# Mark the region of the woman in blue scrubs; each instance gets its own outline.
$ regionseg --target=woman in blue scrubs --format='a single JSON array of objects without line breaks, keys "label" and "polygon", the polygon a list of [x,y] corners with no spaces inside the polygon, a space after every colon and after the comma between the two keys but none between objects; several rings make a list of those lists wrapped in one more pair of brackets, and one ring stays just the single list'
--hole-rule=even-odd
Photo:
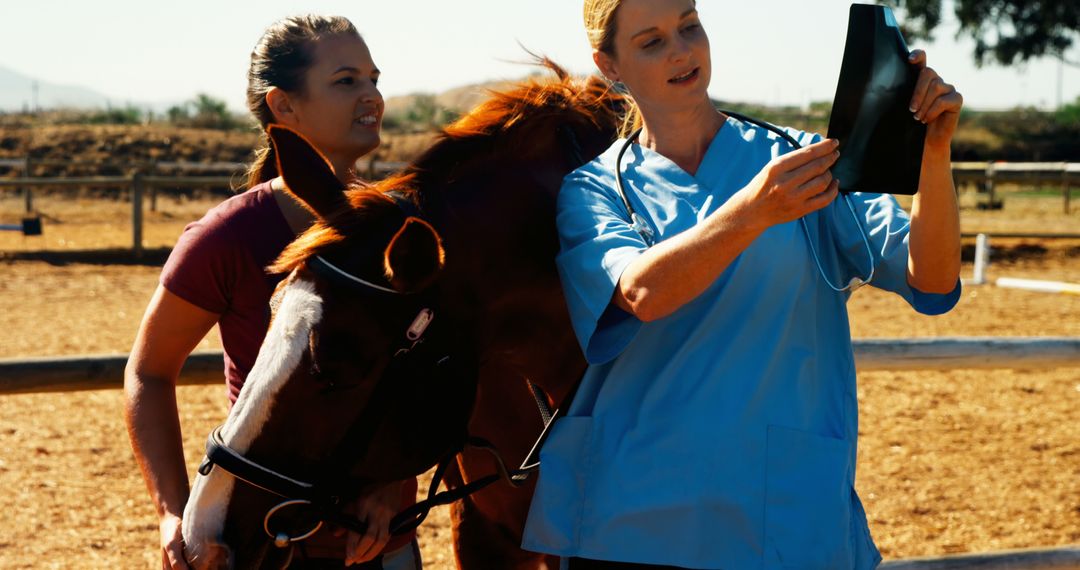
[{"label": "woman in blue scrubs", "polygon": [[609,80],[624,83],[638,105],[641,134],[624,156],[621,170],[629,200],[656,238],[652,245],[636,230],[616,188],[616,156],[624,141],[566,177],[558,200],[559,268],[574,326],[590,366],[567,415],[556,423],[542,451],[540,476],[526,528],[524,548],[562,556],[568,568],[820,569],[873,568],[881,561],[854,488],[857,424],[855,369],[845,304],[850,291],[835,291],[822,277],[843,285],[852,276],[866,277],[871,268],[859,222],[864,227],[876,264],[872,285],[898,294],[920,313],[937,314],[950,310],[959,297],[959,220],[950,170],[950,146],[963,98],[927,66],[923,52],[911,54],[922,70],[911,104],[913,117],[928,124],[919,190],[909,217],[890,195],[852,194],[857,220],[837,196],[838,184],[828,171],[837,158],[837,142],[787,128],[804,148],[794,151],[777,134],[717,113],[707,96],[711,67],[709,42],[692,0],[585,0],[585,19],[597,66]]}]

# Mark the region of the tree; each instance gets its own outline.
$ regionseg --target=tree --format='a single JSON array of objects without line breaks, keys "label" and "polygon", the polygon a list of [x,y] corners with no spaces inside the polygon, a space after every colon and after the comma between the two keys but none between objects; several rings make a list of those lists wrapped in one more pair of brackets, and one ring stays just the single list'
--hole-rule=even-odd
[{"label": "tree", "polygon": [[1080,127],[1080,96],[1073,102],[1065,105],[1055,113],[1056,120],[1063,125],[1069,126]]},{"label": "tree", "polygon": [[[1077,0],[952,0],[953,11],[960,25],[958,36],[966,35],[976,42],[974,57],[976,64],[981,66],[988,62],[1010,65],[1045,56],[1056,58],[1072,66],[1080,67],[1080,61],[1068,60],[1066,53],[1080,37],[1080,7]],[[934,29],[941,23],[943,0],[885,0],[899,9],[905,35],[910,38],[931,39]]]},{"label": "tree", "polygon": [[197,127],[227,129],[232,126],[232,117],[228,110],[226,102],[222,100],[216,99],[211,96],[201,92],[191,104],[194,110],[193,123]]},{"label": "tree", "polygon": [[179,124],[184,123],[190,120],[189,102],[172,106],[168,109],[166,114],[170,123]]}]

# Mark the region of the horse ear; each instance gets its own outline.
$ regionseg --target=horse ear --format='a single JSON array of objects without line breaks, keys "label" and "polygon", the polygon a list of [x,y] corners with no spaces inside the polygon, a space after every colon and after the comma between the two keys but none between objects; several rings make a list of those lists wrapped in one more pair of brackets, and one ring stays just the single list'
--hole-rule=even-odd
[{"label": "horse ear", "polygon": [[445,253],[441,244],[441,238],[431,225],[419,218],[409,217],[391,240],[384,253],[384,266],[387,279],[397,291],[416,291],[424,288],[431,283],[444,265]]},{"label": "horse ear", "polygon": [[284,180],[287,191],[318,217],[325,219],[348,204],[344,195],[346,187],[335,175],[329,162],[305,137],[289,128],[278,125],[271,125],[268,130],[269,137],[274,147],[278,170]]}]

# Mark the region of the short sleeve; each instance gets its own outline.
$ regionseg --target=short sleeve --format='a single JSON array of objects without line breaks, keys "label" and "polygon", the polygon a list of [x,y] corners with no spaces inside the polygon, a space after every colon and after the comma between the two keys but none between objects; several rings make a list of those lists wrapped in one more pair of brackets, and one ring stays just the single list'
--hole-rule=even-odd
[{"label": "short sleeve", "polygon": [[230,305],[230,293],[239,265],[233,258],[236,253],[228,237],[226,225],[211,223],[205,218],[187,226],[178,240],[163,268],[160,279],[161,285],[171,293],[207,311],[218,314],[224,313]]},{"label": "short sleeve", "polygon": [[580,169],[565,177],[558,199],[556,219],[560,241],[560,252],[557,258],[557,265],[575,332],[589,363],[597,364],[613,360],[629,344],[641,326],[640,320],[616,306],[611,301],[616,285],[627,266],[649,247],[632,227],[628,213],[612,188],[586,170]]},{"label": "short sleeve", "polygon": [[845,275],[866,276],[870,270],[870,261],[863,238],[856,221],[864,227],[874,259],[874,273],[871,284],[876,287],[899,294],[919,313],[930,315],[942,314],[952,309],[958,301],[961,293],[961,285],[959,280],[951,292],[944,294],[925,293],[911,286],[907,279],[910,221],[910,216],[900,206],[893,195],[856,193],[848,194],[855,215],[853,216],[844,196],[838,197],[830,207],[842,269]]}]

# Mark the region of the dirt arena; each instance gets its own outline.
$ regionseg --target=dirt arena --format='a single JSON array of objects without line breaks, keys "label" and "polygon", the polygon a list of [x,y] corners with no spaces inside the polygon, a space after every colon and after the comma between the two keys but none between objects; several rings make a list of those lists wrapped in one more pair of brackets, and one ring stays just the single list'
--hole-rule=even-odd
[{"label": "dirt arena", "polygon": [[[1045,371],[1025,370],[860,373],[861,436],[857,485],[868,512],[873,536],[887,559],[1080,543],[1080,368]],[[0,396],[0,537],[0,568],[158,568],[157,521],[131,455],[122,419],[120,390]],[[0,358],[127,352],[160,268],[156,266],[6,260],[0,256]],[[858,291],[849,304],[855,338],[962,336],[1080,336],[1080,297],[968,286],[957,309],[936,319],[913,314],[899,299],[869,288]],[[129,205],[88,199],[43,197],[37,207],[46,214],[44,236],[25,238],[12,232],[0,232],[0,252],[60,252],[129,246]],[[998,254],[990,275],[1080,282],[1080,242],[994,241]],[[1005,213],[964,210],[964,230],[1073,231],[1080,227],[1080,213],[1060,214],[1060,200],[1008,200]],[[189,469],[195,470],[206,433],[226,414],[223,386],[180,387],[179,398]],[[198,217],[210,204],[162,199],[158,212],[149,214],[144,239],[149,248],[170,246],[187,220]],[[441,509],[420,529],[426,568],[452,569],[447,514]],[[0,199],[0,223],[17,219],[21,200]],[[219,347],[215,332],[199,348]]]}]

